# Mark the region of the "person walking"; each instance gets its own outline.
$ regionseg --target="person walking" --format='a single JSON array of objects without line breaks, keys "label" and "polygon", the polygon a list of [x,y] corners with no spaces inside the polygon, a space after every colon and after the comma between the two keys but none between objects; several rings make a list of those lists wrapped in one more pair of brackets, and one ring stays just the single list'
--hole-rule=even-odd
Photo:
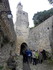
[{"label": "person walking", "polygon": [[41,53],[42,53],[43,59],[46,60],[47,58],[46,53],[47,52],[43,49]]},{"label": "person walking", "polygon": [[31,61],[32,53],[30,49],[28,49],[26,50],[27,62],[30,63]]},{"label": "person walking", "polygon": [[43,61],[43,56],[40,50],[39,53],[39,63],[42,63]]},{"label": "person walking", "polygon": [[22,52],[23,58],[23,63],[26,63],[27,61],[26,49],[25,48]]},{"label": "person walking", "polygon": [[36,65],[36,61],[35,50],[33,50],[32,53],[33,65]]},{"label": "person walking", "polygon": [[35,52],[36,60],[36,65],[39,61],[39,54],[37,49]]}]

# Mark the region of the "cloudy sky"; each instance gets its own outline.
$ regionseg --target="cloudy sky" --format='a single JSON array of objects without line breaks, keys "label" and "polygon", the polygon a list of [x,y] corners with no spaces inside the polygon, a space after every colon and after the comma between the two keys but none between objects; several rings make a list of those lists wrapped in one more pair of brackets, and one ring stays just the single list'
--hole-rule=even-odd
[{"label": "cloudy sky", "polygon": [[17,7],[18,3],[21,2],[23,6],[23,10],[27,12],[28,14],[29,19],[30,27],[33,27],[33,20],[32,20],[34,13],[41,12],[39,11],[47,10],[53,7],[52,6],[52,5],[49,4],[48,0],[9,0],[11,10],[13,15],[13,20],[15,24],[16,19],[16,15]]}]

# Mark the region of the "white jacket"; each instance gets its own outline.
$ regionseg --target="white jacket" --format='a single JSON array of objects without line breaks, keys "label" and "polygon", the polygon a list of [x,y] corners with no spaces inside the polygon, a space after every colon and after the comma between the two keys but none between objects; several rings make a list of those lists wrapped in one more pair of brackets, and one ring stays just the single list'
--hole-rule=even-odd
[{"label": "white jacket", "polygon": [[35,51],[32,52],[32,57],[35,58]]}]

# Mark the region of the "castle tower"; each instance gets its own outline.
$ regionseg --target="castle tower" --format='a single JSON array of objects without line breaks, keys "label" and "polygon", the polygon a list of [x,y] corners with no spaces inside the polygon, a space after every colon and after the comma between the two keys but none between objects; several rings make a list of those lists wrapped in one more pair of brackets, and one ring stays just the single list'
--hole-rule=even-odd
[{"label": "castle tower", "polygon": [[18,6],[17,7],[19,11],[22,11],[23,9],[23,5],[19,2]]},{"label": "castle tower", "polygon": [[16,19],[16,29],[18,25],[18,27],[21,27],[21,25],[23,29],[25,27],[23,27],[24,25],[27,29],[29,27],[28,14],[27,12],[23,11],[23,6],[20,2],[17,7],[17,12],[16,16],[17,14]]},{"label": "castle tower", "polygon": [[16,16],[17,14],[16,19],[16,24],[15,22],[16,27],[16,31],[18,42],[17,44],[20,44],[16,46],[18,46],[19,50],[20,48],[20,46],[23,42],[26,42],[27,43],[29,32],[29,27],[28,14],[27,12],[23,11],[23,6],[20,2],[17,7],[17,12]]},{"label": "castle tower", "polygon": [[[8,0],[0,0],[0,65],[1,65],[5,64],[3,63],[7,61],[5,60],[7,60],[9,56],[10,50],[14,50],[15,49],[15,45],[16,35],[14,29],[14,27],[12,19],[12,15],[10,9]],[[12,49],[12,47],[13,47],[13,48]]]}]

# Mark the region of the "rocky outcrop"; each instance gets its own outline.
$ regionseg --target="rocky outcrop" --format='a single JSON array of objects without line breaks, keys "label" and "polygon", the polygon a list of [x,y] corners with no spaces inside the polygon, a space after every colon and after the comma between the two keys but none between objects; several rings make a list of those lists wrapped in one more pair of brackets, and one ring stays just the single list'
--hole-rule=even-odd
[{"label": "rocky outcrop", "polygon": [[14,53],[15,49],[16,45],[15,46],[16,39],[16,35],[14,29],[13,20],[12,22],[12,17],[10,16],[12,16],[9,5],[8,0],[2,0],[2,2],[0,4],[0,65],[3,65],[5,63],[9,56],[10,52],[11,49]]}]

